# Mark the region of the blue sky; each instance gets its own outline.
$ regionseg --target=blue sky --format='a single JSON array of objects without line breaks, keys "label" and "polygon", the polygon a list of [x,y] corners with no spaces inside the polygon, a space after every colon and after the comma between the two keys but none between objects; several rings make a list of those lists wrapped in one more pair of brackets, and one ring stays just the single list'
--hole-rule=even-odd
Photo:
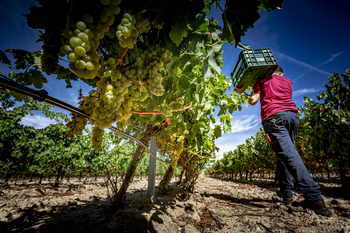
[{"label": "blue sky", "polygon": [[[255,24],[254,28],[250,29],[242,39],[242,43],[249,45],[254,49],[261,48],[271,48],[279,64],[284,70],[286,77],[290,78],[293,83],[293,98],[298,108],[303,104],[303,97],[306,95],[314,99],[319,92],[325,90],[325,86],[331,73],[343,73],[346,69],[350,69],[350,16],[348,12],[350,5],[350,0],[335,0],[331,1],[321,0],[284,0],[283,9],[267,12],[262,12],[261,17]],[[41,44],[34,43],[38,37],[37,30],[32,29],[27,26],[25,17],[21,15],[29,12],[28,8],[32,1],[14,0],[0,0],[0,30],[3,34],[0,38],[0,49],[5,50],[9,48],[24,49],[33,51],[41,49]],[[243,107],[242,111],[233,113],[233,123],[232,132],[224,135],[215,142],[220,149],[220,154],[235,149],[237,145],[241,144],[261,128],[260,111],[260,104],[255,106]],[[90,89],[87,85],[81,82],[72,82],[73,88],[65,89],[65,81],[56,81],[55,77],[48,77],[49,84],[45,85],[43,89],[47,90],[50,95],[75,106],[78,102],[78,89],[83,88],[83,94],[87,94]],[[225,43],[223,48],[224,54],[222,73],[229,77],[238,59],[241,50]],[[53,122],[37,113],[35,116],[29,116],[24,119],[23,123],[31,125],[37,128],[44,127]],[[211,13],[220,21],[221,13],[217,9]],[[5,74],[9,71],[5,65],[0,64],[0,71]]]}]

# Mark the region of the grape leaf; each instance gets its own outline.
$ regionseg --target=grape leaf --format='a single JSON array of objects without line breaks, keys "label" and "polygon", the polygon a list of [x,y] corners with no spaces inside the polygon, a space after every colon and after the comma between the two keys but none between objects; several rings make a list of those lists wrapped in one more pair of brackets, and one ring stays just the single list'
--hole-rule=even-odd
[{"label": "grape leaf", "polygon": [[209,65],[213,67],[212,68],[218,73],[221,73],[221,68],[217,63],[216,59],[212,56],[209,56],[208,61]]},{"label": "grape leaf", "polygon": [[66,88],[70,88],[72,87],[71,83],[71,79],[73,81],[77,81],[79,80],[77,76],[73,73],[69,69],[62,66],[59,66],[56,72],[57,76],[57,80],[62,80],[62,79],[66,81],[67,85],[66,84]]},{"label": "grape leaf", "polygon": [[211,70],[209,66],[208,59],[206,58],[203,62],[201,67],[202,69],[204,79],[205,78],[209,77],[211,74]]},{"label": "grape leaf", "polygon": [[222,38],[222,40],[227,41],[231,44],[235,41],[237,47],[237,43],[241,42],[241,37],[245,35],[245,33],[248,29],[253,27],[253,25],[260,17],[259,11],[260,1],[258,0],[226,0],[225,10],[222,15],[224,23],[224,28]]},{"label": "grape leaf", "polygon": [[47,80],[42,73],[38,70],[30,69],[29,71],[30,75],[25,75],[28,79],[29,86],[31,84],[33,84],[36,88],[41,89],[43,87],[43,83],[47,83]]},{"label": "grape leaf", "polygon": [[173,43],[174,42],[178,47],[180,44],[183,40],[183,38],[187,36],[187,25],[185,21],[183,20],[178,20],[174,25],[172,29],[169,33],[169,36]]},{"label": "grape leaf", "polygon": [[260,0],[262,8],[266,11],[268,11],[276,9],[282,9],[282,6],[283,0]]},{"label": "grape leaf", "polygon": [[206,21],[200,25],[195,31],[196,32],[207,32],[209,24],[209,21]]},{"label": "grape leaf", "polygon": [[184,75],[180,82],[181,87],[186,90],[187,88],[188,90],[189,85],[189,81],[188,80]]},{"label": "grape leaf", "polygon": [[221,128],[219,125],[215,125],[214,132],[214,137],[217,138],[221,137],[221,131],[222,133]]},{"label": "grape leaf", "polygon": [[7,65],[11,68],[12,68],[11,63],[11,62],[7,57],[5,53],[1,50],[0,51],[0,62]]}]

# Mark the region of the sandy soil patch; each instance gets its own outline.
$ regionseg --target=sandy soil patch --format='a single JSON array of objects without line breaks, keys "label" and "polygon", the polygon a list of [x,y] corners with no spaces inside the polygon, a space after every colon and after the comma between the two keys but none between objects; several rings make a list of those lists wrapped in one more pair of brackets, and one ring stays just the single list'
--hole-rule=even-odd
[{"label": "sandy soil patch", "polygon": [[324,199],[332,214],[329,218],[317,215],[312,211],[303,207],[303,198],[300,192],[294,191],[294,204],[288,208],[275,193],[275,184],[269,179],[248,181],[244,180],[229,180],[200,176],[192,193],[184,190],[173,181],[170,190],[163,196],[158,196],[155,203],[151,204],[146,196],[147,190],[147,179],[135,180],[127,192],[127,204],[124,209],[116,210],[111,208],[111,203],[107,195],[107,190],[104,179],[89,178],[84,182],[77,179],[71,179],[69,183],[63,181],[58,187],[54,187],[52,183],[44,182],[40,185],[36,182],[21,181],[5,186],[3,180],[0,184],[0,232],[130,232],[257,232],[350,232],[350,201],[341,198],[341,191],[339,181],[323,179],[316,181],[321,186]]}]

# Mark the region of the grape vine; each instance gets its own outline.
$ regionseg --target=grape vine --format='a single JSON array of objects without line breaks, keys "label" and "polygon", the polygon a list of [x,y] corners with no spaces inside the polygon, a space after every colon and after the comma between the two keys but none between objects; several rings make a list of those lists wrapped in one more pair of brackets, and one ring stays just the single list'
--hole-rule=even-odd
[{"label": "grape vine", "polygon": [[[258,18],[261,7],[270,10],[280,6],[279,1],[249,1],[254,6],[244,8],[243,21],[236,20],[236,13],[231,10],[233,6],[227,2],[223,10],[225,25],[223,30],[215,19],[206,17],[212,7],[219,7],[219,1],[195,0],[191,1],[181,0],[176,2],[156,0],[135,2],[136,1],[104,0],[87,1],[81,0],[54,0],[51,5],[45,1],[39,0],[40,6],[33,6],[27,16],[28,25],[33,28],[44,29],[41,38],[45,45],[44,51],[30,53],[37,64],[29,77],[27,70],[23,74],[12,72],[9,77],[26,85],[32,84],[26,80],[35,81],[39,89],[46,80],[39,70],[43,69],[48,74],[53,74],[56,69],[57,79],[66,79],[67,87],[71,86],[71,81],[81,80],[91,86],[91,90],[83,90],[89,94],[80,98],[79,107],[90,117],[85,120],[73,115],[67,135],[73,138],[82,132],[87,123],[93,125],[91,143],[96,153],[103,148],[104,129],[114,125],[120,130],[128,132],[145,140],[155,136],[161,139],[160,152],[172,160],[172,168],[178,165],[186,167],[188,173],[197,174],[207,161],[218,149],[213,141],[221,136],[222,132],[228,132],[231,126],[231,114],[235,111],[240,110],[243,103],[247,103],[247,98],[226,94],[231,87],[231,79],[221,74],[222,60],[222,47],[225,41],[232,43],[233,39],[227,32],[232,32],[237,43],[246,30],[251,27]],[[128,170],[132,174],[143,155],[137,149]],[[221,123],[211,127],[216,121],[213,115],[216,108],[220,108],[218,115]],[[227,23],[235,23],[237,30],[227,30]],[[35,62],[23,60],[28,62],[21,67],[27,68]],[[133,176],[128,174],[126,179]]]}]

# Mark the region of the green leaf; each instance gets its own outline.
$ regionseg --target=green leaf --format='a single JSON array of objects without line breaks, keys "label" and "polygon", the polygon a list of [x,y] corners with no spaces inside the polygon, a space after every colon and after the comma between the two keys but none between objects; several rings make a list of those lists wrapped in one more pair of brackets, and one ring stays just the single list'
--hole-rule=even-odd
[{"label": "green leaf", "polygon": [[267,11],[273,10],[276,9],[282,9],[282,6],[283,0],[259,0],[261,1],[261,5],[264,10]]},{"label": "green leaf", "polygon": [[146,111],[153,111],[154,107],[152,103],[148,103],[145,108]]},{"label": "green leaf", "polygon": [[180,68],[178,68],[177,67],[176,76],[179,76],[182,72]]},{"label": "green leaf", "polygon": [[196,33],[197,32],[207,32],[208,31],[209,21],[206,21],[200,25],[194,32]]},{"label": "green leaf", "polygon": [[208,59],[207,57],[203,62],[201,68],[202,68],[203,76],[204,78],[208,78],[211,74],[211,70],[209,66]]},{"label": "green leaf", "polygon": [[9,76],[12,80],[13,79],[18,76],[17,75],[15,72],[11,71],[9,72]]},{"label": "green leaf", "polygon": [[185,21],[183,20],[178,20],[174,25],[172,29],[169,33],[169,37],[171,38],[172,42],[179,46],[180,44],[187,35],[187,25]]},{"label": "green leaf", "polygon": [[234,41],[234,37],[233,35],[231,23],[227,22],[226,17],[225,19],[223,14],[223,18],[224,26],[222,35],[221,40],[226,41],[231,45],[232,45]]},{"label": "green leaf", "polygon": [[209,55],[208,61],[209,65],[213,67],[212,68],[218,73],[221,73],[221,68],[217,63],[216,59],[214,57],[210,56]]},{"label": "green leaf", "polygon": [[[72,88],[71,81],[78,81],[79,79],[75,74],[70,71],[71,70],[62,66],[59,66],[56,72],[58,81],[59,80],[65,80],[67,84],[66,88]],[[85,81],[84,78],[83,81]]]},{"label": "green leaf", "polygon": [[206,102],[204,106],[203,111],[207,112],[210,108],[211,110],[212,105],[210,100],[206,101]]},{"label": "green leaf", "polygon": [[260,0],[227,0],[225,7],[226,8],[223,14],[224,27],[223,31],[222,40],[227,40],[230,45],[235,41],[236,45],[241,41],[241,37],[245,35],[245,33],[248,29],[253,27],[253,25],[260,17],[259,11],[260,11]]},{"label": "green leaf", "polygon": [[185,90],[187,90],[189,87],[190,83],[187,77],[186,76],[182,76],[182,78],[180,82],[181,87]]},{"label": "green leaf", "polygon": [[221,133],[222,131],[220,126],[219,125],[215,125],[214,132],[214,137],[217,138],[221,137]]},{"label": "green leaf", "polygon": [[33,84],[36,88],[41,89],[43,87],[43,83],[47,83],[47,80],[42,73],[38,70],[30,69],[29,72],[31,75],[32,76],[28,76],[29,82]]},{"label": "green leaf", "polygon": [[215,124],[216,122],[216,120],[214,116],[212,114],[210,117],[212,124]]},{"label": "green leaf", "polygon": [[7,65],[11,68],[12,68],[11,63],[11,62],[7,57],[5,53],[1,50],[0,51],[0,62]]}]

